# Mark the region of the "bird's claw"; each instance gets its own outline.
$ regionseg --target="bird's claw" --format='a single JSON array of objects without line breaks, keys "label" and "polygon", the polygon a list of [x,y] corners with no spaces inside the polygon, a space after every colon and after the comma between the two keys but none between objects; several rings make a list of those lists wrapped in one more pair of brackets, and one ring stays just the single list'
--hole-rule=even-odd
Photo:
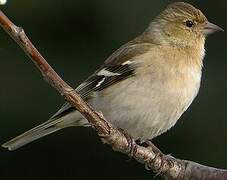
[{"label": "bird's claw", "polygon": [[130,157],[134,157],[133,156],[135,153],[137,149],[136,147],[136,143],[134,139],[124,130],[120,128],[119,127],[119,131],[124,135],[127,140],[128,145],[129,153],[128,153]]},{"label": "bird's claw", "polygon": [[[159,159],[161,159],[160,163],[157,168],[156,170],[156,174],[155,177],[157,177],[157,176],[166,172],[171,168],[175,165],[174,164],[170,157],[170,155],[166,155],[161,152],[151,141],[147,141],[145,142],[149,149],[150,148],[155,154],[155,156],[153,160],[151,161],[155,163],[159,157]],[[148,165],[146,165],[146,169],[150,169]]]}]

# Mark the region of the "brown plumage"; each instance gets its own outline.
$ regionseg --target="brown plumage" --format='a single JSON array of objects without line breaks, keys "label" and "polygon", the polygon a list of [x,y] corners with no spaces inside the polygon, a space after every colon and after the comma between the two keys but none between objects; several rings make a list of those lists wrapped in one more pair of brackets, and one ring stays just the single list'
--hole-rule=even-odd
[{"label": "brown plumage", "polygon": [[[189,4],[181,2],[177,2],[170,5],[153,20],[148,27],[142,34],[120,48],[108,58],[100,68],[75,90],[97,110],[102,112],[104,116],[116,126],[124,130],[130,134],[136,139],[145,140],[151,139],[165,132],[175,124],[182,114],[189,106],[198,93],[200,85],[203,58],[205,54],[204,46],[206,35],[223,29],[209,22],[201,11]],[[4,144],[3,147],[13,150],[18,148],[32,141],[66,127],[73,126],[89,126],[87,120],[78,112],[67,103],[50,119],[50,120]]]}]

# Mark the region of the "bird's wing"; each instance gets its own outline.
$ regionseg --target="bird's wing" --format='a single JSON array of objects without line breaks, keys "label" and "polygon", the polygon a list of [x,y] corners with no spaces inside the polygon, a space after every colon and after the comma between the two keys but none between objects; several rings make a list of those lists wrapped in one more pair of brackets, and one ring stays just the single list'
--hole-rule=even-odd
[{"label": "bird's wing", "polygon": [[[148,43],[128,43],[120,48],[109,57],[99,69],[80,85],[76,88],[76,90],[84,100],[87,100],[92,97],[93,92],[101,91],[106,88],[123,80],[131,77],[135,75],[135,69],[137,65],[136,62],[136,57],[141,55],[145,53],[151,48],[152,44]],[[52,116],[51,119],[56,118],[62,117],[70,112],[75,110],[76,109],[69,104],[70,103],[65,103],[60,109],[57,113]]]}]

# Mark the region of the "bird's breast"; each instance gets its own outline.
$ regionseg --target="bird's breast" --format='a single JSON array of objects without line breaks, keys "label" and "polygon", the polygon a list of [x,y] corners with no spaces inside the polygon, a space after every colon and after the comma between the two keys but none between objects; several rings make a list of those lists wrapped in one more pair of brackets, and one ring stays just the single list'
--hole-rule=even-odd
[{"label": "bird's breast", "polygon": [[179,66],[166,66],[165,65],[158,67],[150,66],[142,73],[137,73],[136,77],[132,77],[121,82],[97,94],[97,96],[92,103],[95,108],[103,112],[104,116],[114,124],[130,133],[134,138],[143,140],[150,139],[166,131],[172,127],[191,103],[197,94],[200,86],[201,73],[201,69],[188,66],[188,67],[183,68]]}]

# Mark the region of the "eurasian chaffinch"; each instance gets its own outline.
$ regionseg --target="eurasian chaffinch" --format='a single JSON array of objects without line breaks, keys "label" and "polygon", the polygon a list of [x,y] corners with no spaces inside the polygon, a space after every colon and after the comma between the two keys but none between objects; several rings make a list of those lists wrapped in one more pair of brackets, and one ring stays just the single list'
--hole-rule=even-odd
[{"label": "eurasian chaffinch", "polygon": [[[196,96],[200,88],[201,74],[205,52],[204,48],[205,40],[208,35],[217,31],[223,31],[221,28],[209,22],[202,12],[198,9],[189,4],[181,2],[177,2],[170,5],[154,19],[143,33],[131,41],[122,46],[109,57],[100,68],[79,86],[76,89],[83,99],[87,101],[97,110],[102,112],[105,118],[117,127],[122,129],[136,139],[142,141],[149,140],[165,132],[173,126],[188,107]],[[88,121],[67,102],[61,109],[46,122],[38,126],[2,145],[10,150],[14,150],[30,142],[66,127],[75,126],[89,126]]]}]

